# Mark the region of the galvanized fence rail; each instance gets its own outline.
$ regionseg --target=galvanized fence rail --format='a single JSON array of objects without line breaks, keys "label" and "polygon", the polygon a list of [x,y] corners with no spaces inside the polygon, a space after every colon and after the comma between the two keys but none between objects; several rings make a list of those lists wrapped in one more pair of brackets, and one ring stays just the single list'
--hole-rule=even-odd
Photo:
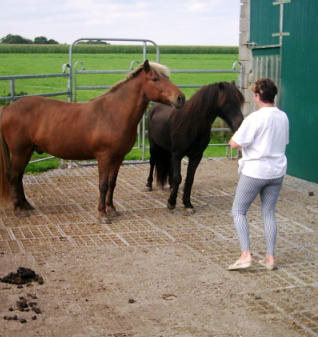
[{"label": "galvanized fence rail", "polygon": [[[10,91],[9,96],[0,97],[0,102],[13,101],[23,97],[32,96],[41,96],[50,97],[61,96],[66,95],[69,101],[71,100],[71,92],[68,86],[67,91],[62,91],[43,93],[34,94],[16,95],[15,85],[15,81],[18,80],[39,79],[46,78],[56,78],[60,77],[69,78],[70,72],[66,70],[68,69],[67,65],[63,65],[64,73],[48,74],[44,74],[24,75],[20,75],[0,76],[0,81],[10,81]],[[53,159],[55,156],[49,156],[47,157],[31,161],[28,163],[34,163],[46,160]]]},{"label": "galvanized fence rail", "polygon": [[67,78],[69,77],[69,73],[57,73],[55,74],[46,74],[24,75],[16,75],[4,76],[0,76],[0,81],[9,81],[10,83],[10,91],[9,96],[0,97],[0,101],[13,101],[22,97],[28,96],[32,96],[36,95],[50,97],[57,96],[61,96],[65,95],[69,97],[71,93],[69,89],[65,91],[53,92],[48,93],[44,93],[20,95],[16,95],[15,92],[15,81],[18,80],[36,79],[47,78],[52,78],[63,77]]}]

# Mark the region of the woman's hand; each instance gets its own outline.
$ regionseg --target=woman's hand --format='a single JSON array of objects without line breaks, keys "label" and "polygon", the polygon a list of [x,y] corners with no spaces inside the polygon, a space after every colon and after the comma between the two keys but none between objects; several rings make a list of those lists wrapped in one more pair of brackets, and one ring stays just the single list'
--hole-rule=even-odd
[{"label": "woman's hand", "polygon": [[233,138],[231,138],[229,142],[229,145],[232,147],[230,148],[237,149],[241,150],[243,148],[231,139]]}]

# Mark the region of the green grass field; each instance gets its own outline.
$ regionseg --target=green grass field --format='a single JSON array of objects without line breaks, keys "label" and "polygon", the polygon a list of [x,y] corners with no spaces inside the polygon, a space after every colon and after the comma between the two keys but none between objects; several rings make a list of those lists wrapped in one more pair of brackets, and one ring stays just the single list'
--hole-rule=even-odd
[{"label": "green grass field", "polygon": [[[62,73],[62,65],[68,63],[68,54],[44,54],[0,53],[0,76],[11,75],[45,74]],[[187,70],[191,69],[204,70],[231,70],[233,64],[238,58],[238,54],[162,54],[160,58],[160,62],[166,65],[172,70]],[[74,54],[73,63],[80,62],[84,65],[86,70],[129,70],[131,61],[135,60],[142,63],[142,54]],[[65,91],[67,87],[67,83],[66,78],[48,78],[46,79],[39,79],[17,80],[15,86],[16,92],[26,92],[29,94],[40,94],[55,91]],[[171,80],[178,85],[202,85],[215,82],[222,80],[228,81],[237,80],[237,74],[233,73],[221,74],[207,74],[199,73],[195,74],[183,73],[180,74],[172,73]],[[77,85],[112,85],[125,77],[125,74],[98,74],[96,75],[77,75]],[[103,93],[106,90],[91,90],[89,91],[78,91],[78,101],[86,101]],[[0,97],[7,96],[10,91],[10,86],[9,81],[0,81]],[[183,89],[188,98],[198,89]],[[155,62],[155,54],[149,54],[149,59]],[[64,97],[57,97],[61,99],[67,99]]]},{"label": "green grass field", "polygon": [[[0,53],[0,76],[13,75],[44,74],[61,73],[63,64],[68,63],[68,54],[54,53]],[[160,55],[160,62],[166,65],[172,70],[231,70],[233,64],[238,58],[238,54],[206,54],[202,53],[196,54],[170,54],[164,53]],[[88,54],[80,53],[73,54],[73,62],[80,62],[84,65],[86,70],[129,70],[131,61],[135,60],[142,63],[142,54],[126,53]],[[15,84],[15,93],[23,92],[29,94],[41,94],[56,91],[65,91],[67,87],[67,83],[66,78],[48,78],[44,79],[39,79],[17,80]],[[233,73],[225,73],[207,74],[199,73],[193,74],[185,73],[177,74],[172,72],[171,79],[176,85],[202,85],[222,81],[228,81],[237,80],[239,74]],[[78,75],[77,80],[77,85],[112,85],[126,77],[126,74],[99,74],[97,75]],[[58,166],[59,160],[56,159],[45,162],[41,162],[28,165],[27,171],[32,172],[36,172]],[[102,94],[107,90],[91,90],[89,91],[78,91],[77,96],[78,101],[85,101]],[[223,146],[220,147],[214,146],[208,148],[205,152],[205,156],[209,157],[226,156],[226,148]],[[9,95],[10,89],[10,85],[9,81],[0,81],[0,98]],[[231,135],[225,134],[220,135],[215,133],[211,139],[211,143],[225,143]],[[126,156],[126,160],[141,159],[142,149],[134,149]],[[188,99],[198,89],[196,88],[182,89]],[[156,54],[148,54],[148,60],[156,61]],[[219,126],[220,121],[218,119],[213,126],[215,127]],[[66,96],[56,97],[56,98],[65,100]],[[150,157],[148,149],[146,152],[146,158]],[[35,153],[34,158],[38,158]]]}]

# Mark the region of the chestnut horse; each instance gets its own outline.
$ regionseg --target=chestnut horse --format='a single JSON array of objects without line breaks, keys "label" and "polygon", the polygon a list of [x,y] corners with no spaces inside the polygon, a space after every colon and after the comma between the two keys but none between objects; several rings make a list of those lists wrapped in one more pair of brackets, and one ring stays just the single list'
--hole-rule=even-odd
[{"label": "chestnut horse", "polygon": [[167,207],[171,209],[175,208],[178,189],[181,182],[181,161],[184,156],[188,156],[189,159],[183,195],[183,202],[186,209],[190,211],[194,211],[190,199],[191,191],[194,179],[195,172],[202,158],[203,153],[209,143],[211,134],[211,125],[218,115],[228,124],[232,131],[236,131],[244,119],[241,111],[241,107],[244,101],[243,96],[234,83],[222,82],[217,83],[204,86],[200,89],[187,101],[183,107],[178,111],[160,104],[156,104],[149,113],[150,170],[147,182],[148,189],[152,191],[153,173],[155,167],[158,185],[164,186],[168,178],[171,189],[171,193],[168,202]]},{"label": "chestnut horse", "polygon": [[[40,153],[45,152],[57,157],[72,160],[80,160],[97,159],[99,176],[99,188],[100,194],[98,208],[101,221],[110,221],[112,215],[117,214],[113,202],[113,195],[118,172],[125,155],[130,151],[135,142],[138,124],[150,101],[160,102],[179,108],[184,104],[185,99],[183,94],[169,79],[169,72],[166,66],[146,60],[143,64],[130,73],[126,79],[117,83],[106,93],[85,103],[72,103],[36,96],[22,98],[3,109],[0,124],[1,133],[0,138],[0,199],[8,198],[8,190],[10,190],[11,197],[16,215],[27,215],[27,211],[33,209],[25,196],[23,186],[23,176],[24,170],[34,150]],[[11,161],[9,164],[9,151],[11,155]]]}]

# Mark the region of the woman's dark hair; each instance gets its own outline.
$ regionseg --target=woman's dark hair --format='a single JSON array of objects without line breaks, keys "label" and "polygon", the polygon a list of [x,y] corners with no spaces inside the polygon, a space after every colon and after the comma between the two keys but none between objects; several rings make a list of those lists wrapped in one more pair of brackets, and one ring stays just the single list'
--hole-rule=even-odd
[{"label": "woman's dark hair", "polygon": [[274,103],[274,99],[277,93],[277,88],[273,81],[267,78],[263,78],[258,80],[253,84],[252,89],[253,92],[259,94],[261,99],[264,103]]}]

